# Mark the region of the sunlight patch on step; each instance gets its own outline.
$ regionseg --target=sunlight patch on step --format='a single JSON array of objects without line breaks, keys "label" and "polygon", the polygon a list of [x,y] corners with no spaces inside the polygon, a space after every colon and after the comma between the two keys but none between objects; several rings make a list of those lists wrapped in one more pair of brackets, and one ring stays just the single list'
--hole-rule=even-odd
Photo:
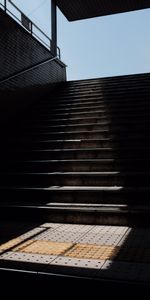
[{"label": "sunlight patch on step", "polygon": [[51,189],[53,190],[57,189],[66,190],[80,190],[87,191],[85,190],[102,191],[106,190],[109,191],[118,191],[124,189],[124,187],[122,186],[96,186],[92,187],[94,186],[51,186],[49,187],[43,188],[43,190],[51,190]]}]

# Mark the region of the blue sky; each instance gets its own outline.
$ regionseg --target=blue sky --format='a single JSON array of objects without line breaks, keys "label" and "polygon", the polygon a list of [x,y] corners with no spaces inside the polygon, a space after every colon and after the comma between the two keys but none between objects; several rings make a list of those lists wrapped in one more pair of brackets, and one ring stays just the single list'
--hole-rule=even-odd
[{"label": "blue sky", "polygon": [[[150,72],[150,9],[144,10],[115,15],[90,19],[74,22],[68,22],[64,16],[58,11],[58,45],[61,49],[62,60],[68,65],[67,72],[67,76],[68,80],[102,77],[113,76],[117,75]],[[50,0],[13,0],[27,15],[49,35],[50,35]]]}]

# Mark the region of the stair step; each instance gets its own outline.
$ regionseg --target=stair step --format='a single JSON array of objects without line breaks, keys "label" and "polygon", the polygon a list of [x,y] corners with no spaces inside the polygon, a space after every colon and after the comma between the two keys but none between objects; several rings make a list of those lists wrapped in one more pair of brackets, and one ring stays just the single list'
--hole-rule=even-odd
[{"label": "stair step", "polygon": [[21,131],[24,130],[27,132],[29,131],[36,132],[34,131],[41,132],[55,132],[64,131],[62,132],[69,131],[83,131],[108,130],[112,132],[113,131],[119,131],[123,130],[125,131],[129,130],[129,132],[132,128],[132,132],[134,130],[145,130],[146,127],[146,130],[150,129],[150,124],[149,124],[145,122],[137,124],[134,123],[130,124],[131,123],[123,124],[114,124],[96,123],[75,124],[60,125],[44,125],[38,124],[35,126],[25,126],[25,128],[20,128]]},{"label": "stair step", "polygon": [[116,119],[116,115],[110,114],[102,114],[98,115],[90,111],[88,116],[86,112],[84,117],[79,115],[72,116],[68,114],[62,115],[64,114],[55,115],[51,116],[47,115],[43,116],[39,116],[35,115],[33,119],[33,115],[27,117],[25,121],[25,125],[37,123],[42,124],[44,125],[45,123],[50,125],[55,123],[56,122],[59,124],[64,124],[66,123],[71,125],[72,124],[82,124],[86,122],[90,124],[93,120],[93,123],[101,123],[119,125],[119,126],[123,124],[138,124],[138,122],[142,123],[142,124],[147,122],[149,125],[149,113],[142,113],[144,112],[135,113],[127,115],[118,114]]},{"label": "stair step", "polygon": [[139,81],[134,83],[130,83],[121,85],[122,84],[108,84],[107,82],[107,86],[102,87],[101,82],[99,82],[99,86],[95,84],[94,86],[90,85],[86,87],[82,86],[78,87],[72,87],[72,90],[67,87],[66,90],[61,90],[61,93],[56,94],[56,97],[64,98],[85,97],[91,98],[89,97],[93,95],[99,97],[114,96],[114,94],[117,96],[129,96],[132,94],[139,96],[140,93],[147,94],[148,94],[149,88],[149,81],[145,82],[144,84]]},{"label": "stair step", "polygon": [[[94,123],[94,124],[98,123],[104,125],[110,124],[111,122],[111,120],[103,119],[102,120],[93,116],[94,117],[84,118],[62,118],[58,119],[54,118],[44,119],[36,119],[34,118],[23,120],[23,124],[20,125],[25,127],[28,126],[38,126],[43,125],[41,126],[60,125],[67,125],[77,124]],[[145,121],[146,123],[146,120]]]},{"label": "stair step", "polygon": [[8,205],[2,206],[1,204],[0,209],[0,216],[2,220],[5,214],[9,221],[12,217],[16,220],[36,221],[64,223],[79,224],[109,225],[113,225],[120,226],[118,225],[127,226],[130,224],[130,226],[135,226],[143,225],[141,226],[149,225],[149,221],[150,209],[149,207],[141,207],[135,206],[131,208],[118,206],[118,207],[107,206],[98,207],[96,208],[92,206],[86,207],[77,206],[73,207],[67,206],[69,207],[43,206],[37,206],[39,205],[34,206],[22,205],[23,206],[15,205]]},{"label": "stair step", "polygon": [[[63,132],[36,132],[38,131],[27,133],[29,132],[24,132],[24,138],[25,136],[32,139],[37,139],[37,138],[42,140],[43,139],[57,139],[89,139],[95,139],[99,138],[102,139],[107,138],[111,138],[114,136],[107,130],[101,130],[103,131],[98,130],[93,132],[87,131],[80,131],[72,132],[74,131],[67,132],[61,131]],[[18,134],[19,138],[21,134],[21,139],[23,138],[23,134],[16,132],[16,137]]]},{"label": "stair step", "polygon": [[134,135],[123,135],[117,136],[113,138],[99,138],[101,137],[93,138],[79,138],[75,138],[74,134],[68,139],[62,136],[60,137],[64,139],[57,139],[55,134],[53,137],[54,139],[50,139],[47,137],[42,136],[38,137],[29,136],[29,135],[24,136],[22,135],[10,137],[5,144],[1,146],[2,150],[4,145],[5,153],[10,152],[9,149],[22,149],[22,148],[27,149],[47,149],[64,149],[69,148],[67,149],[96,148],[111,148],[118,152],[119,149],[129,149],[132,151],[137,149],[141,152],[143,148],[148,149],[150,145],[150,142],[146,135],[142,134]]},{"label": "stair step", "polygon": [[56,98],[52,100],[46,100],[41,103],[40,101],[35,108],[37,112],[37,108],[38,109],[40,110],[46,108],[47,110],[60,108],[60,109],[67,108],[67,109],[72,108],[79,108],[91,106],[98,106],[104,109],[111,109],[109,110],[120,108],[124,108],[131,107],[132,109],[135,108],[135,110],[139,109],[140,107],[145,106],[149,108],[149,98],[143,95],[142,96],[142,104],[141,101],[141,95],[137,96],[132,95],[132,97],[127,96],[129,97],[128,98],[121,96],[114,99],[110,98],[104,99],[104,97],[94,97],[94,96],[89,99],[87,98],[80,98],[80,95],[79,97],[74,99],[72,96],[67,98]]},{"label": "stair step", "polygon": [[76,115],[80,114],[87,113],[90,111],[92,111],[92,113],[96,113],[98,112],[102,114],[125,114],[131,114],[137,113],[146,112],[146,113],[150,111],[150,104],[149,106],[145,106],[141,105],[140,107],[134,106],[134,105],[130,107],[131,106],[127,106],[121,107],[123,106],[117,106],[116,108],[108,106],[105,106],[104,108],[99,105],[95,105],[91,106],[83,106],[80,108],[77,107],[73,108],[54,108],[52,107],[48,109],[46,108],[36,110],[33,111],[39,115],[57,115],[61,114],[66,115],[67,113],[70,115]]},{"label": "stair step", "polygon": [[1,162],[1,172],[6,169],[10,171],[35,172],[95,172],[116,171],[118,170],[123,173],[128,171],[137,172],[148,172],[150,168],[150,158],[142,157],[144,158],[135,159],[137,158],[131,159],[85,159],[53,160],[45,160],[47,159],[39,160],[9,160]]},{"label": "stair step", "polygon": [[125,151],[128,153],[133,151],[141,153],[141,154],[145,152],[146,153],[149,151],[150,143],[148,140],[144,142],[144,138],[143,141],[143,147],[138,147],[139,143],[140,142],[135,139],[128,140],[128,144],[126,140],[122,141],[121,139],[118,143],[117,140],[107,139],[85,139],[56,140],[31,140],[30,138],[26,137],[26,138],[19,140],[21,139],[14,139],[7,141],[7,151],[5,146],[5,153],[15,152],[15,151],[19,152],[23,150],[25,151],[28,150],[41,150],[62,149],[75,149],[73,150],[80,149],[97,149],[99,148],[104,149],[108,149],[108,148],[117,153]]},{"label": "stair step", "polygon": [[[50,125],[45,126],[43,125],[31,126],[23,128],[26,132],[30,131],[35,132],[35,131],[40,132],[55,132],[64,131],[62,132],[69,131],[85,131],[102,130],[109,130],[110,128],[110,126],[108,125],[97,124],[99,123],[95,124],[85,124],[79,125],[81,124],[68,125],[70,124],[64,125],[54,125],[48,126]],[[23,129],[21,128],[20,128],[21,130]]]},{"label": "stair step", "polygon": [[59,172],[49,173],[13,173],[15,172],[9,173],[4,173],[0,174],[1,181],[0,182],[0,186],[22,186],[41,187],[60,186],[58,187],[67,186],[107,186],[139,186],[140,183],[143,186],[150,186],[150,173],[144,172],[135,172],[137,173],[127,172],[129,173],[116,171],[114,172],[68,172],[63,173]]},{"label": "stair step", "polygon": [[90,117],[103,118],[111,120],[111,118],[116,118],[116,116],[124,117],[125,118],[130,117],[130,118],[135,116],[142,117],[148,117],[149,115],[149,110],[145,109],[137,111],[133,110],[134,111],[118,111],[114,112],[107,110],[98,110],[94,111],[90,109],[89,110],[80,112],[62,112],[58,113],[54,112],[49,112],[41,113],[39,111],[38,117],[40,121],[42,117],[43,118],[64,118],[69,117],[67,118],[75,117],[79,118]]},{"label": "stair step", "polygon": [[137,110],[144,107],[149,109],[150,105],[148,99],[144,99],[142,103],[137,101],[132,101],[128,102],[124,101],[120,102],[118,101],[114,102],[108,101],[104,101],[97,98],[92,101],[81,102],[77,101],[75,103],[71,100],[66,101],[64,100],[63,102],[59,100],[58,102],[57,98],[55,102],[51,102],[45,103],[45,105],[39,103],[34,109],[34,112],[38,111],[38,110],[43,112],[49,110],[56,111],[80,111],[85,110],[90,108],[93,110],[99,109],[106,110],[114,111],[123,110],[127,110],[132,109]]},{"label": "stair step", "polygon": [[30,133],[26,132],[20,133],[21,132],[16,132],[16,137],[18,136],[21,140],[25,138],[26,140],[28,137],[28,140],[31,139],[35,140],[40,139],[38,140],[47,139],[53,139],[51,140],[57,139],[55,140],[62,139],[99,139],[113,139],[119,142],[119,140],[123,137],[126,139],[130,139],[130,140],[134,138],[141,139],[143,136],[143,139],[148,137],[146,136],[149,135],[149,128],[145,128],[145,130],[137,130],[131,129],[130,131],[125,128],[126,129],[121,129],[117,131],[102,130],[88,131],[71,131],[49,132],[45,132],[31,131]]},{"label": "stair step", "polygon": [[85,139],[81,139],[59,140],[32,140],[27,138],[21,139],[14,138],[10,139],[9,140],[5,145],[7,144],[8,152],[11,146],[11,151],[13,151],[16,149],[25,149],[31,149],[29,150],[38,149],[42,150],[51,149],[75,149],[94,148],[112,148],[112,147],[116,148],[116,144],[114,140],[114,142],[110,139],[99,139],[95,140]]},{"label": "stair step", "polygon": [[77,126],[81,125],[82,126],[87,124],[88,125],[96,125],[106,126],[110,127],[110,126],[114,127],[119,126],[128,126],[126,127],[133,126],[144,126],[149,125],[149,121],[146,119],[139,119],[139,120],[138,124],[136,118],[135,119],[129,118],[131,119],[121,118],[118,116],[117,122],[114,121],[116,120],[104,118],[97,118],[93,116],[94,117],[82,118],[76,118],[54,119],[44,119],[39,121],[38,119],[31,119],[23,120],[23,124],[21,124],[21,127],[24,128],[29,128],[27,127],[33,128],[35,127],[36,128],[54,126]]},{"label": "stair step", "polygon": [[[131,87],[129,88],[133,87],[132,88],[136,86],[137,88],[139,87],[141,88],[145,86],[148,87],[150,80],[148,75],[146,79],[146,75],[145,73],[142,79],[142,74],[140,74],[140,78],[135,78],[136,76],[134,75],[132,79],[130,75],[130,79],[128,75],[116,77],[106,78],[101,78],[98,80],[92,79],[76,81],[67,81],[61,88],[61,93],[63,93],[64,91],[65,94],[69,92],[75,91],[83,92],[81,91],[87,90],[86,91],[98,89],[100,91],[104,90],[104,87],[111,88],[111,87],[116,88],[120,88],[122,87],[124,89]],[[130,86],[129,84],[130,82]]]},{"label": "stair step", "polygon": [[7,147],[9,150],[11,146],[12,151],[17,148],[20,152],[20,149],[31,149],[29,150],[38,149],[42,150],[51,149],[75,149],[94,148],[109,148],[116,147],[116,143],[114,142],[110,139],[102,139],[92,140],[88,139],[82,140],[83,139],[73,140],[40,140],[28,140],[28,138],[20,141],[20,140],[12,138],[14,139],[7,141]]},{"label": "stair step", "polygon": [[[148,187],[125,187],[121,186],[113,187],[78,187],[72,186],[66,187],[64,186],[62,187],[35,188],[29,187],[1,187],[0,191],[1,199],[8,200],[13,202],[17,198],[24,202],[30,195],[32,200],[35,199],[36,202],[39,199],[45,202],[62,202],[85,203],[99,203],[104,204],[102,203],[109,204],[126,204],[131,205],[135,203],[140,203],[145,204],[146,202],[149,206],[150,188]],[[3,197],[5,194],[5,199]]]},{"label": "stair step", "polygon": [[5,150],[4,156],[12,159],[17,158],[15,159],[22,158],[27,158],[31,160],[36,159],[115,159],[120,158],[125,159],[130,158],[134,159],[141,158],[141,156],[149,157],[149,149],[146,148],[138,149],[129,148],[125,149],[101,148],[86,148],[82,149],[80,148],[78,149],[41,149],[43,150],[37,149],[33,150],[23,149],[13,149],[6,151]]},{"label": "stair step", "polygon": [[[114,89],[108,89],[108,88],[102,91],[94,91],[90,92],[86,91],[82,93],[83,92],[77,92],[75,91],[71,93],[68,92],[63,94],[63,93],[60,94],[55,96],[56,101],[59,101],[63,103],[63,101],[71,101],[71,103],[75,101],[86,101],[84,102],[90,101],[94,101],[98,99],[103,102],[104,100],[107,104],[108,99],[111,103],[116,103],[116,102],[120,103],[122,101],[126,101],[130,103],[130,99],[137,102],[141,97],[145,100],[147,99],[148,101],[148,94],[150,89],[146,85],[142,87],[138,86],[136,87],[138,88],[132,87],[134,88],[129,88],[127,87],[125,92],[124,87],[121,91],[121,89],[112,88]],[[44,102],[45,103],[50,103],[51,99],[47,98]]]}]

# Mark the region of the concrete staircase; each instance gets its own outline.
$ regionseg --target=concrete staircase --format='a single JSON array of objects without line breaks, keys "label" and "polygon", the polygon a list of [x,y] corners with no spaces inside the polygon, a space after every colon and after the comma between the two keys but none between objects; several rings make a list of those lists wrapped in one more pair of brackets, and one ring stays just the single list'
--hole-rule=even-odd
[{"label": "concrete staircase", "polygon": [[37,104],[32,106],[31,110],[25,115],[9,133],[4,145],[1,149],[0,212],[1,217],[10,217],[59,222],[94,224],[128,225],[149,224],[150,174],[150,74],[137,75],[67,82],[59,85],[53,93],[45,90]]}]

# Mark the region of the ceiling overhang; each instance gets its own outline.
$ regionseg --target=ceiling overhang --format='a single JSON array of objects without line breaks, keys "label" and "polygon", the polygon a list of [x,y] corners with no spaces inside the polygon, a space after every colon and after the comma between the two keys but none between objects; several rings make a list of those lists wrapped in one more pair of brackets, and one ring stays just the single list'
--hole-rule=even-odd
[{"label": "ceiling overhang", "polygon": [[59,8],[69,21],[72,21],[84,19],[101,16],[104,16],[112,14],[120,13],[137,10],[143,9],[150,8],[150,0],[56,0],[56,3]]}]

